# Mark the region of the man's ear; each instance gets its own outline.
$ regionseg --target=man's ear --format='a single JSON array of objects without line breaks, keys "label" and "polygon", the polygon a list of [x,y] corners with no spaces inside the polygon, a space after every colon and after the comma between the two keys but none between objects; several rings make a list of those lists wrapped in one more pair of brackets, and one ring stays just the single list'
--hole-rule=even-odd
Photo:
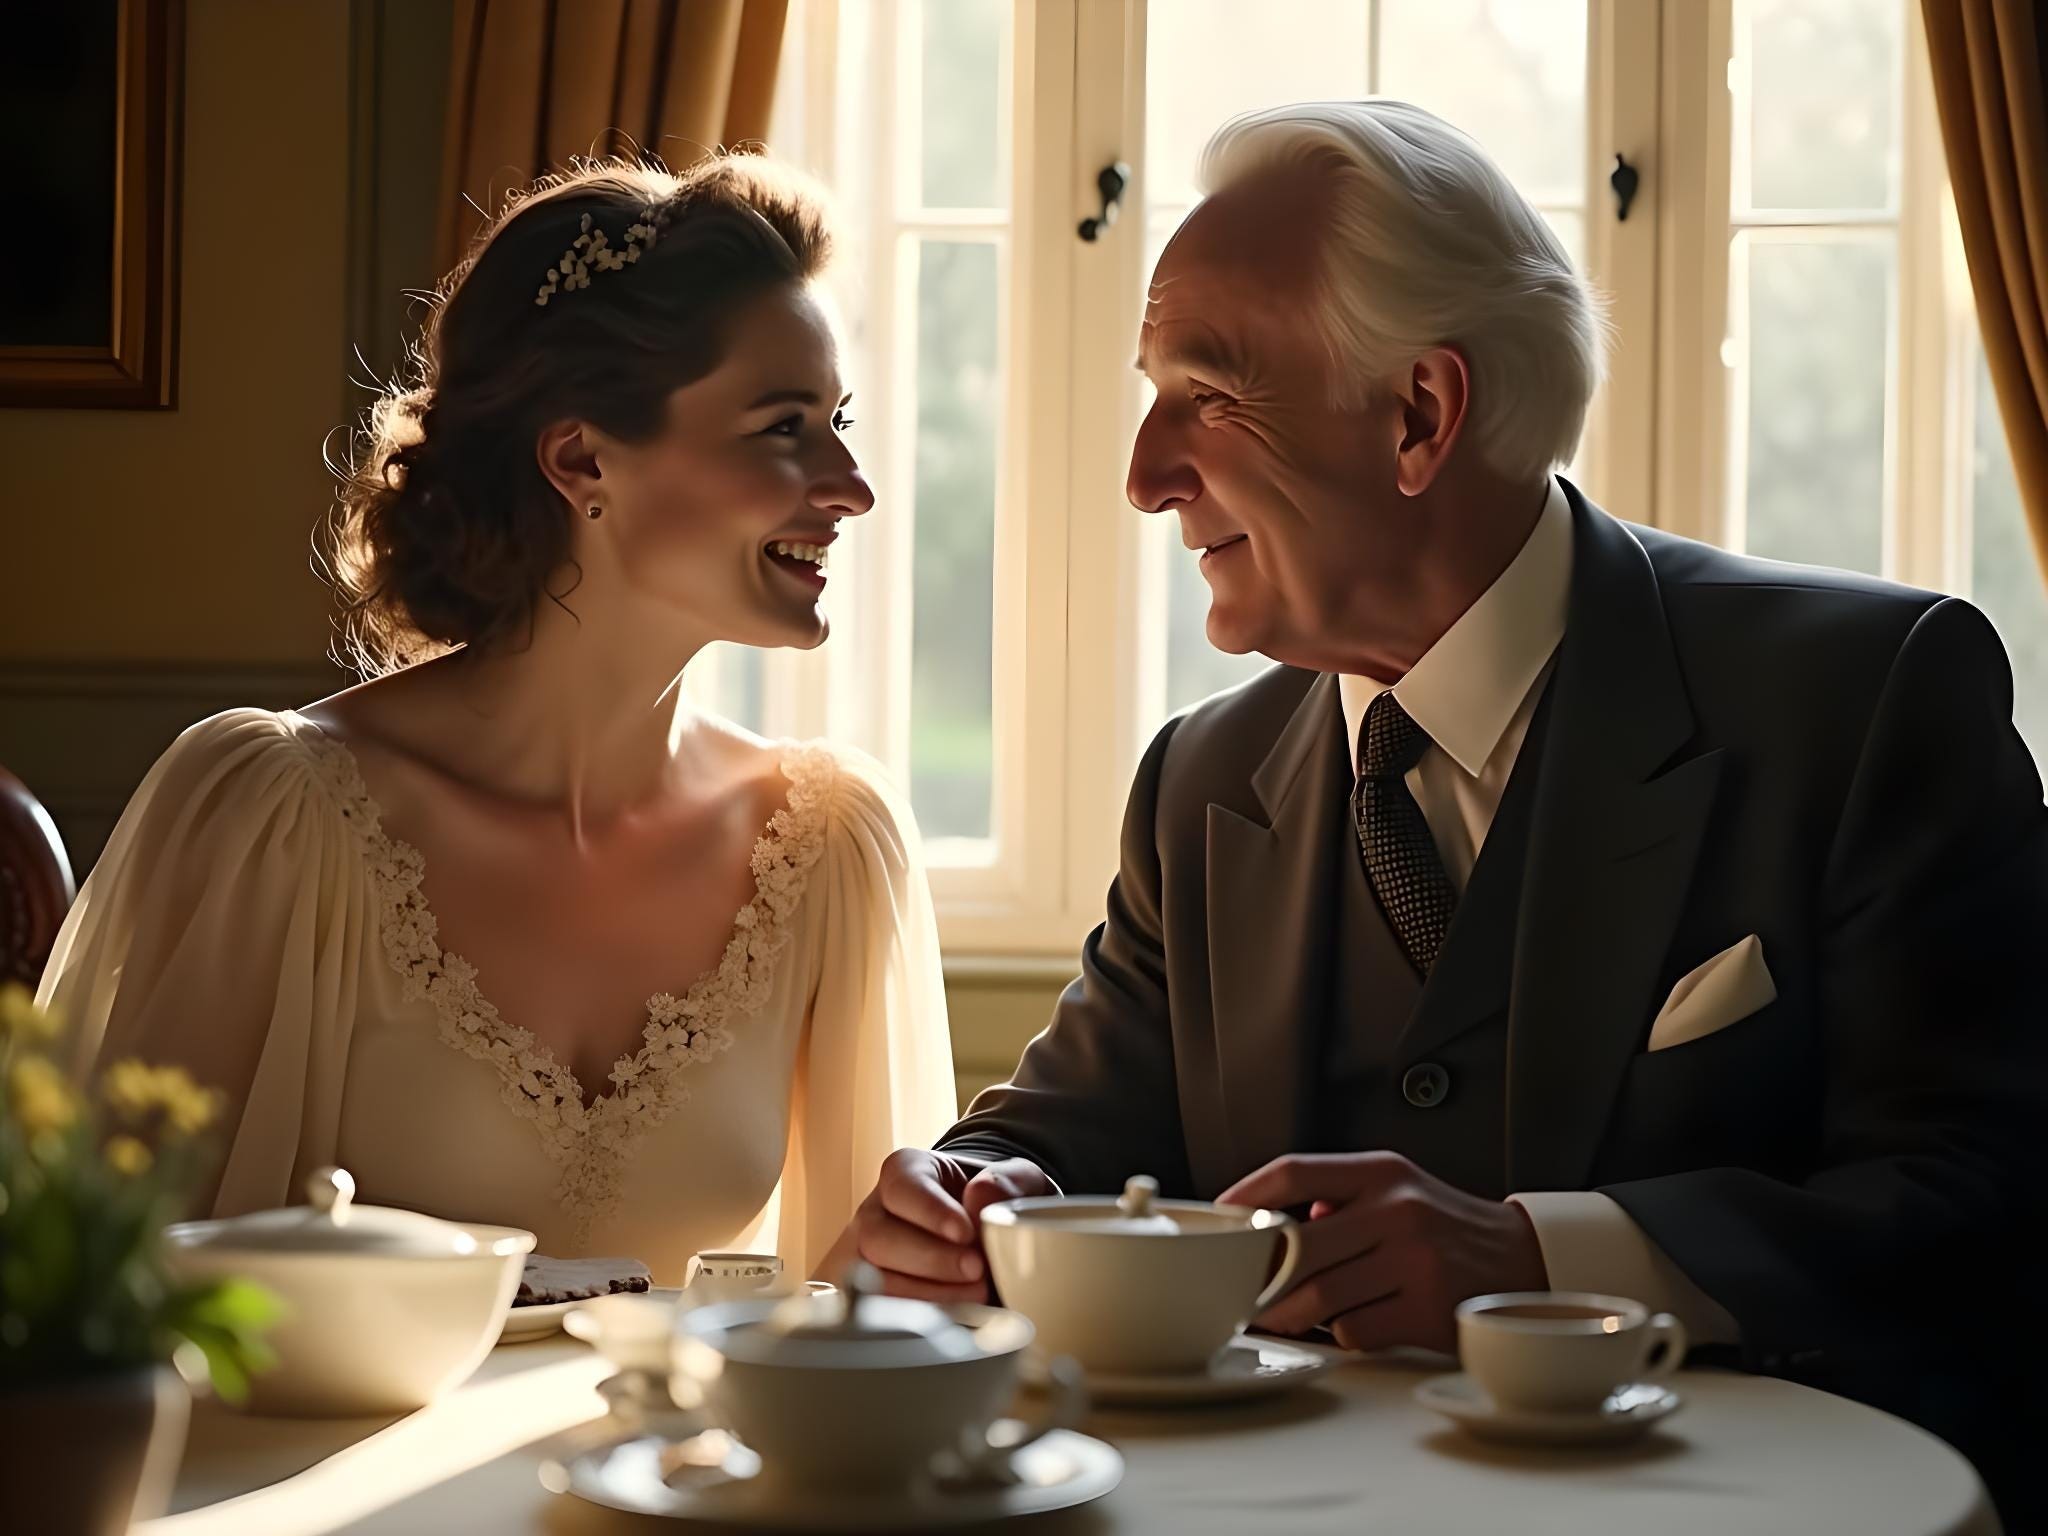
[{"label": "man's ear", "polygon": [[1400,436],[1396,457],[1396,484],[1403,495],[1416,496],[1426,491],[1441,471],[1457,441],[1469,412],[1470,370],[1461,352],[1453,347],[1437,347],[1419,355],[1396,391],[1400,401]]}]

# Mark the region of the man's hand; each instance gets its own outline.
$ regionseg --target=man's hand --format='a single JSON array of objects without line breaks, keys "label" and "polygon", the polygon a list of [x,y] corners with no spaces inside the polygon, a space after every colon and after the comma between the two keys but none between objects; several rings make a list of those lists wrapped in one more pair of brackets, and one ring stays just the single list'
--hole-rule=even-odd
[{"label": "man's hand", "polygon": [[1549,1280],[1533,1226],[1520,1205],[1478,1198],[1448,1185],[1394,1153],[1372,1152],[1340,1155],[1288,1155],[1275,1160],[1223,1193],[1220,1203],[1277,1208],[1310,1205],[1295,1284],[1256,1321],[1272,1331],[1297,1334],[1327,1323],[1341,1346],[1362,1350],[1409,1344],[1455,1353],[1455,1306],[1475,1294],[1546,1289]]},{"label": "man's hand", "polygon": [[1034,1164],[1020,1158],[994,1163],[917,1149],[903,1149],[891,1154],[882,1165],[878,1181],[820,1271],[820,1278],[837,1281],[836,1269],[857,1256],[881,1271],[886,1292],[944,1303],[987,1301],[991,1295],[986,1263],[979,1246],[979,1214],[989,1205],[1011,1199],[1058,1193],[1051,1179]]}]

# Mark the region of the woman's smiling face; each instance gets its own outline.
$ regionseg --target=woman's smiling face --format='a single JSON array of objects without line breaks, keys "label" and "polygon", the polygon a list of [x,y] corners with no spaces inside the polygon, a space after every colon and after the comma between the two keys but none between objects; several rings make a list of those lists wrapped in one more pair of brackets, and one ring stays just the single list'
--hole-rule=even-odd
[{"label": "woman's smiling face", "polygon": [[638,596],[685,613],[692,628],[715,639],[755,646],[815,647],[830,629],[820,601],[826,588],[826,557],[842,519],[867,513],[875,499],[844,439],[849,399],[840,374],[838,338],[826,309],[809,285],[782,283],[750,299],[732,319],[720,365],[667,397],[662,429],[638,443],[602,438],[595,448],[607,527],[626,580]]}]

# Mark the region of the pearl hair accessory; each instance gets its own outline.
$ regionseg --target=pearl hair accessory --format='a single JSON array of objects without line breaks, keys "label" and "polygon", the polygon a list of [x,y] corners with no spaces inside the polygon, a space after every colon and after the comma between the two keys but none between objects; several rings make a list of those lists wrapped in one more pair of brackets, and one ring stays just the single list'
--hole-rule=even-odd
[{"label": "pearl hair accessory", "polygon": [[643,251],[651,249],[670,220],[667,211],[656,207],[643,208],[640,220],[626,229],[623,247],[613,249],[604,230],[594,227],[590,213],[581,216],[579,236],[549,271],[537,294],[535,305],[544,308],[558,291],[566,292],[589,287],[591,269],[615,272],[638,260]]}]

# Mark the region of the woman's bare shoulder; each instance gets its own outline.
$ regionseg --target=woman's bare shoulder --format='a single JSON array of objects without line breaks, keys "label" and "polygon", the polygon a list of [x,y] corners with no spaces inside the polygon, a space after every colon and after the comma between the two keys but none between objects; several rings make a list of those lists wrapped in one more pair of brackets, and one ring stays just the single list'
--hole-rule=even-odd
[{"label": "woman's bare shoulder", "polygon": [[295,711],[331,737],[346,743],[406,752],[431,741],[436,732],[444,729],[449,715],[449,671],[438,662],[425,662],[355,684]]},{"label": "woman's bare shoulder", "polygon": [[784,768],[791,744],[769,738],[724,717],[704,713],[691,721],[692,755],[700,766],[696,777],[722,786],[728,794],[753,803],[766,814],[781,805],[788,797],[790,782]]}]

